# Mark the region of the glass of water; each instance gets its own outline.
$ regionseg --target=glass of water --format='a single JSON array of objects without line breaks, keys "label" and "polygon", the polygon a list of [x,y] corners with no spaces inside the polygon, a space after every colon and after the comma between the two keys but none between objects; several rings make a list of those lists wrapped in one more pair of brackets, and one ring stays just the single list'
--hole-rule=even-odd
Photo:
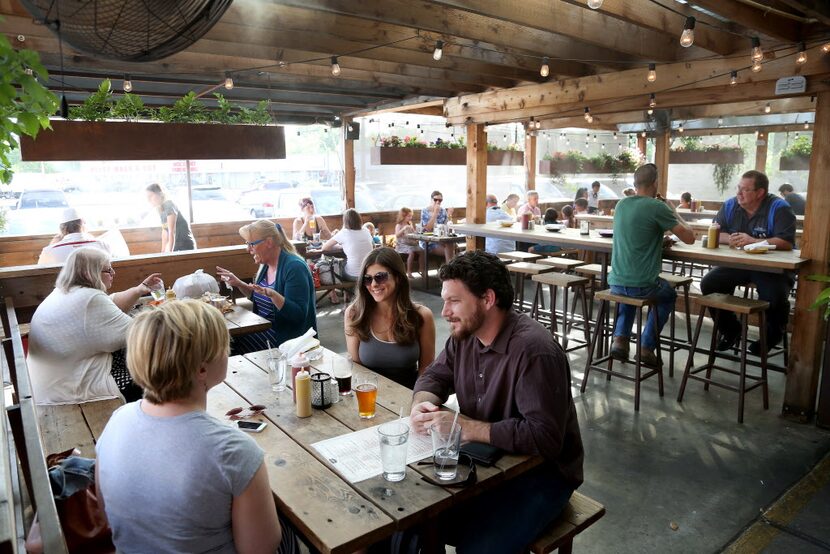
[{"label": "glass of water", "polygon": [[150,293],[153,299],[157,301],[165,298],[165,287],[163,281],[159,278],[157,285],[150,289]]},{"label": "glass of water", "polygon": [[408,444],[409,426],[397,420],[378,425],[378,429],[383,475],[384,479],[391,482],[403,481],[406,475],[406,465]]},{"label": "glass of water", "polygon": [[271,388],[273,392],[283,392],[286,388],[287,360],[285,355],[278,349],[269,353],[268,362],[268,371]]},{"label": "glass of water", "polygon": [[460,450],[461,430],[461,426],[457,423],[453,426],[452,420],[448,420],[434,423],[430,426],[429,431],[432,438],[433,450],[433,465],[435,477],[440,480],[447,481],[455,479],[457,474],[457,468]]}]

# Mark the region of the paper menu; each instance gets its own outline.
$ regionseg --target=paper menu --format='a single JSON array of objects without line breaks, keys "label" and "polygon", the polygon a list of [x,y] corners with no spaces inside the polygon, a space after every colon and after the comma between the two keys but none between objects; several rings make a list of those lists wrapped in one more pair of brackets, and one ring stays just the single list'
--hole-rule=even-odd
[{"label": "paper menu", "polygon": [[[351,483],[359,482],[382,474],[379,439],[377,426],[368,428],[314,443],[310,445],[317,450],[341,476]],[[407,464],[414,463],[432,455],[432,445],[430,436],[417,434],[412,428],[409,417],[400,420],[410,428],[408,443]]]}]

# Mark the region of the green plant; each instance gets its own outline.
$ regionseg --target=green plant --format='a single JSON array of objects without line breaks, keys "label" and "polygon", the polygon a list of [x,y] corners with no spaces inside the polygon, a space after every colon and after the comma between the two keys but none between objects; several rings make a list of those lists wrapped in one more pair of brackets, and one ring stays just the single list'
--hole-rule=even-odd
[{"label": "green plant", "polygon": [[812,155],[812,141],[811,137],[805,136],[799,136],[784,150],[781,153],[781,158],[801,157],[808,158]]},{"label": "green plant", "polygon": [[722,195],[730,186],[735,175],[738,169],[738,164],[720,163],[714,165],[712,173],[713,179],[718,190]]},{"label": "green plant", "polygon": [[42,85],[39,79],[45,82],[48,78],[48,73],[42,65],[37,53],[29,50],[15,50],[4,35],[0,35],[0,182],[5,183],[11,182],[13,172],[9,154],[19,147],[18,137],[24,135],[35,138],[40,130],[50,128],[49,117],[57,111],[59,104],[57,97]]},{"label": "green plant", "polygon": [[[815,310],[824,307],[824,312],[823,316],[825,320],[830,319],[830,286],[826,286],[819,294],[809,308],[811,310]],[[821,282],[830,283],[830,275],[822,275],[814,274],[807,277],[808,280]]]},{"label": "green plant", "polygon": [[690,152],[695,151],[702,151],[703,149],[702,139],[699,137],[694,137],[690,136],[688,137],[681,137],[680,140],[681,145],[679,150],[684,151]]},{"label": "green plant", "polygon": [[1,231],[5,230],[7,222],[6,208],[0,208],[0,231]]},{"label": "green plant", "polygon": [[119,119],[124,119],[128,121],[133,120],[150,118],[150,111],[145,106],[142,100],[139,96],[131,94],[125,94],[111,105],[109,117]]},{"label": "green plant", "polygon": [[109,79],[105,79],[99,85],[97,91],[89,95],[80,106],[75,106],[69,109],[69,119],[82,119],[88,121],[103,121],[109,118],[114,104],[113,95],[111,88],[111,83]]},{"label": "green plant", "polygon": [[178,100],[170,107],[161,107],[158,111],[158,119],[164,122],[195,123],[202,123],[208,121],[205,107],[192,90],[183,97]]}]

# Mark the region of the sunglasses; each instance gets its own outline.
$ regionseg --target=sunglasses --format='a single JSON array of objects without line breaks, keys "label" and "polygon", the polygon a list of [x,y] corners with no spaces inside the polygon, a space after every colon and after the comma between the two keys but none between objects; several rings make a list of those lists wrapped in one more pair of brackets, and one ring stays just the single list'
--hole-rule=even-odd
[{"label": "sunglasses", "polygon": [[262,405],[253,405],[248,408],[237,407],[230,410],[225,414],[228,419],[233,421],[245,419],[262,414],[266,410],[266,406]]},{"label": "sunglasses", "polygon": [[[472,457],[463,452],[459,454],[456,479],[448,481],[441,481],[436,479],[429,475],[422,475],[421,479],[433,485],[444,487],[467,487],[477,482],[477,474],[476,465]],[[433,459],[428,459],[417,463],[418,466],[429,465],[434,465]]]},{"label": "sunglasses", "polygon": [[388,281],[389,277],[389,273],[384,271],[380,271],[382,272],[377,272],[374,276],[370,275],[363,275],[364,286],[368,287],[372,284],[373,280],[376,284],[380,285]]},{"label": "sunglasses", "polygon": [[245,243],[249,249],[261,243],[265,240],[267,239],[263,238],[258,240],[250,242],[245,242]]},{"label": "sunglasses", "polygon": [[443,202],[443,198],[433,198],[433,202],[434,201],[438,203],[442,203]]},{"label": "sunglasses", "polygon": [[107,268],[105,268],[100,271],[103,273],[107,273],[111,275],[114,275],[115,273],[115,269],[111,267]]}]

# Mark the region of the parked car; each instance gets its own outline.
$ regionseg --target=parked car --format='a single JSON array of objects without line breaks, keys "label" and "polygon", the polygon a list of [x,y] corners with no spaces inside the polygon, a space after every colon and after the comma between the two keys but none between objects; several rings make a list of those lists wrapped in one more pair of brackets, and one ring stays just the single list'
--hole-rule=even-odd
[{"label": "parked car", "polygon": [[[221,187],[213,185],[192,187],[193,221],[197,223],[227,221],[242,221],[250,218],[250,212],[229,199]],[[184,198],[175,200],[181,210],[187,211],[188,204],[185,191]]]},{"label": "parked car", "polygon": [[65,193],[58,189],[34,188],[23,190],[15,206],[7,214],[7,221],[6,234],[11,235],[45,234],[57,232],[59,222],[65,208],[69,207]]}]

